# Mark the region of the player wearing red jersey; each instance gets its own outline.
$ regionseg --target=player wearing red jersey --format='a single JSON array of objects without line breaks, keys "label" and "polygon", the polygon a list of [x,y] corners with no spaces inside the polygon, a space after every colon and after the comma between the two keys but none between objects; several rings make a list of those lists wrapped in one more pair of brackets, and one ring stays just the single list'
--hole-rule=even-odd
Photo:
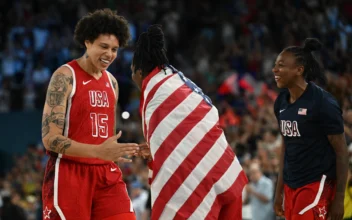
[{"label": "player wearing red jersey", "polygon": [[116,141],[122,134],[115,135],[115,108],[118,97],[118,85],[116,79],[106,70],[116,57],[118,48],[126,46],[130,37],[127,20],[110,10],[105,9],[96,11],[82,18],[76,25],[74,38],[81,46],[85,47],[86,52],[83,56],[60,67],[54,72],[48,87],[46,100],[43,113],[42,130],[42,141],[50,156],[46,168],[43,186],[43,219],[72,219],[79,220],[96,219],[111,220],[122,219],[126,220],[135,219],[132,207],[120,169],[113,161],[121,161],[123,155],[133,155],[138,148],[138,144],[121,144]]}]

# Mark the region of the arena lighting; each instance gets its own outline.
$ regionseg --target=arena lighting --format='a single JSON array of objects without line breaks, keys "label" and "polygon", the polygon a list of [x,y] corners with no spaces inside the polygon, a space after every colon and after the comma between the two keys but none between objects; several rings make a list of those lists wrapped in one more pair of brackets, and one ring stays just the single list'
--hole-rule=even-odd
[{"label": "arena lighting", "polygon": [[130,113],[126,111],[124,111],[121,116],[122,116],[123,119],[128,119],[130,117]]}]

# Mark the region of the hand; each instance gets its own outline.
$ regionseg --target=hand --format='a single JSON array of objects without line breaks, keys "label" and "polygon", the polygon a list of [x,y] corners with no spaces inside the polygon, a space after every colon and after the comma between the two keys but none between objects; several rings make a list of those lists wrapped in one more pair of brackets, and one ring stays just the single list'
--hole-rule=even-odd
[{"label": "hand", "polygon": [[247,193],[250,194],[253,192],[253,189],[251,185],[247,185],[246,188]]},{"label": "hand", "polygon": [[96,152],[97,158],[109,161],[115,161],[123,160],[119,158],[121,158],[124,156],[133,156],[138,150],[138,145],[133,143],[118,143],[117,141],[121,136],[121,130],[118,134],[107,139],[106,141],[96,148]]},{"label": "hand", "polygon": [[274,201],[274,210],[277,216],[284,217],[283,202],[283,198],[281,194],[280,195],[276,195]]},{"label": "hand", "polygon": [[138,150],[135,154],[135,156],[138,156],[148,160],[151,160],[152,158],[150,148],[147,143],[142,143],[144,144],[139,144],[138,146],[139,148],[139,152]]},{"label": "hand", "polygon": [[335,198],[332,202],[329,209],[328,214],[327,220],[341,220],[343,219],[344,211],[344,200],[342,199],[336,198],[336,195]]}]

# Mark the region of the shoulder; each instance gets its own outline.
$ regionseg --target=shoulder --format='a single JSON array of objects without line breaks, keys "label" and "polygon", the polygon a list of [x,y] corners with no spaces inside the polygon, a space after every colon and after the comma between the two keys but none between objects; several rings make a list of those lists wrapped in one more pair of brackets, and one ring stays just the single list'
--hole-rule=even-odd
[{"label": "shoulder", "polygon": [[319,102],[317,103],[319,106],[334,105],[332,106],[340,107],[336,98],[330,93],[324,89],[313,83],[311,83],[312,87],[314,101],[315,100]]},{"label": "shoulder", "polygon": [[113,86],[116,93],[117,95],[119,90],[117,79],[113,76],[113,74],[106,70],[106,72]]},{"label": "shoulder", "polygon": [[61,66],[57,69],[56,69],[54,73],[52,74],[50,83],[49,87],[51,85],[56,85],[60,84],[65,85],[73,85],[73,74],[69,67],[65,66]]}]

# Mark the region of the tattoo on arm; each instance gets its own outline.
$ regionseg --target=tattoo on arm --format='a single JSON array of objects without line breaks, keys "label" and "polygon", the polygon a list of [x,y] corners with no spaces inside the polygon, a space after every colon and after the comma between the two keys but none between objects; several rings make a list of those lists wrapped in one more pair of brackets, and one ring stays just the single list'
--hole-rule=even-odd
[{"label": "tattoo on arm", "polygon": [[73,85],[73,78],[72,76],[68,76],[64,74],[59,72],[60,73],[55,74],[52,78],[49,85],[46,98],[46,103],[51,107],[53,107],[57,105],[61,105],[67,100],[64,100],[66,92],[67,92],[69,85]]},{"label": "tattoo on arm", "polygon": [[347,181],[348,164],[348,160],[347,147],[345,138],[344,133],[343,134],[333,135],[328,135],[328,139],[330,143],[333,147],[335,151],[336,155],[336,161],[337,177],[337,181],[336,192],[339,194],[344,194]]},{"label": "tattoo on arm", "polygon": [[65,137],[64,137],[57,135],[52,136],[54,137],[49,138],[48,143],[50,150],[51,150],[58,153],[65,154],[66,149],[68,149],[71,145],[71,140]]},{"label": "tattoo on arm", "polygon": [[65,120],[65,107],[60,105],[53,107],[50,113],[50,116],[49,114],[45,114],[43,115],[42,128],[42,138],[43,138],[49,133],[50,129],[50,124],[52,123],[58,127],[59,129],[63,129],[64,128]]},{"label": "tattoo on arm", "polygon": [[115,92],[117,87],[117,82],[114,80],[112,80],[112,82]]}]

